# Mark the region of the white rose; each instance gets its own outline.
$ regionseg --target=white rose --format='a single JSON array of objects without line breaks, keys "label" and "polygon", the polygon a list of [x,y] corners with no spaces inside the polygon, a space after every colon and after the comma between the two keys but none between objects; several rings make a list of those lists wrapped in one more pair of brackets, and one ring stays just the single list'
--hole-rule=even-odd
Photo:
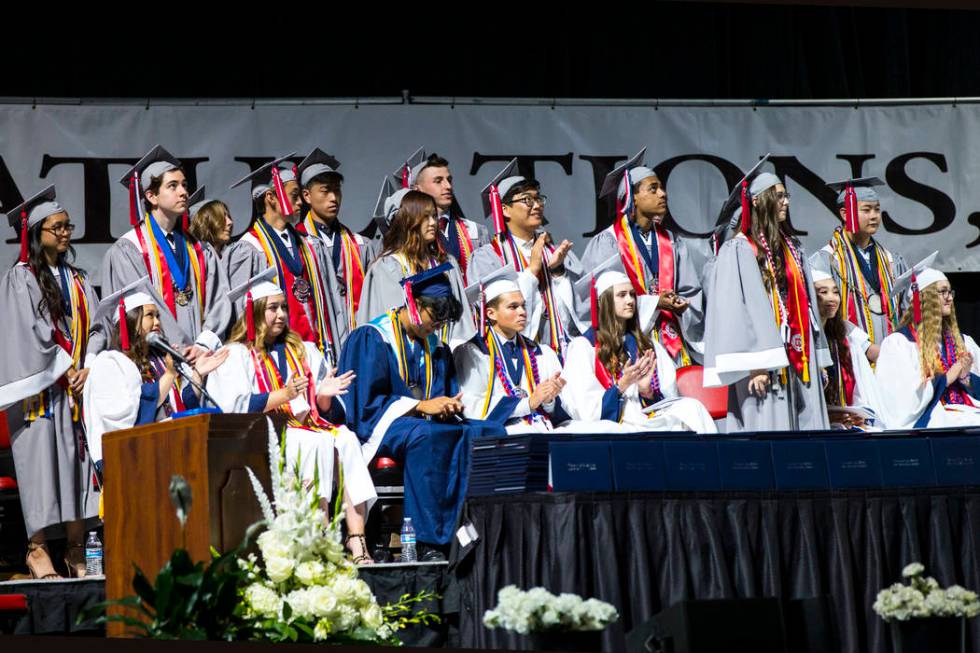
[{"label": "white rose", "polygon": [[249,586],[246,590],[245,595],[245,599],[253,611],[263,616],[275,618],[279,616],[282,605],[282,601],[275,591],[258,583]]},{"label": "white rose", "polygon": [[264,559],[275,558],[293,558],[290,541],[277,532],[266,530],[258,539],[258,545]]},{"label": "white rose", "polygon": [[340,605],[336,611],[336,630],[341,632],[353,628],[356,624],[360,614],[351,607],[347,605]]},{"label": "white rose", "polygon": [[372,630],[377,631],[383,623],[383,613],[379,605],[375,603],[361,610],[361,620],[364,626]]},{"label": "white rose", "polygon": [[276,583],[280,583],[289,579],[294,569],[295,565],[294,561],[288,558],[282,557],[266,557],[266,571],[270,579]]},{"label": "white rose", "polygon": [[317,586],[310,589],[312,612],[319,617],[331,617],[337,611],[337,599],[330,587],[323,586]]},{"label": "white rose", "polygon": [[324,574],[324,566],[319,561],[309,561],[298,564],[295,570],[295,575],[300,582],[305,585],[312,585],[316,583],[319,578]]},{"label": "white rose", "polygon": [[922,564],[917,562],[913,562],[902,569],[902,577],[912,577],[917,576],[923,573],[925,568]]},{"label": "white rose", "polygon": [[356,602],[356,588],[352,579],[344,577],[338,577],[333,584],[333,590],[337,597],[338,601],[345,604],[351,604]]},{"label": "white rose", "polygon": [[369,586],[363,580],[357,579],[354,582],[354,592],[356,600],[361,606],[372,604],[375,602],[374,596]]},{"label": "white rose", "polygon": [[300,589],[289,593],[284,599],[289,605],[292,611],[294,617],[306,618],[312,616],[313,613],[309,591],[305,589]]}]

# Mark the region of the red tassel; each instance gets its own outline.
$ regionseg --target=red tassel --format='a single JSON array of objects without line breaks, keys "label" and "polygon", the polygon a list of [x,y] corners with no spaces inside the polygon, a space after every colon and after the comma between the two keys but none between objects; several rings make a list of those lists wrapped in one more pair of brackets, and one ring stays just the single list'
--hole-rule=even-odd
[{"label": "red tassel", "polygon": [[598,300],[596,288],[596,280],[594,276],[591,281],[590,296],[590,312],[591,324],[594,334],[597,334],[598,326]]},{"label": "red tassel", "polygon": [[126,313],[125,302],[123,298],[120,298],[118,312],[119,310],[119,322],[120,344],[124,352],[130,350],[130,343],[126,318]]},{"label": "red tassel", "polygon": [[853,187],[849,185],[845,188],[844,206],[845,208],[845,227],[848,232],[854,234],[859,231],[859,222],[857,212],[857,205],[856,194]]},{"label": "red tassel", "polygon": [[402,170],[401,186],[404,190],[410,188],[410,167],[407,161]]},{"label": "red tassel", "polygon": [[747,180],[743,180],[741,192],[741,209],[742,213],[741,218],[741,230],[744,235],[750,235],[751,227],[751,206],[748,188],[749,185]]},{"label": "red tassel", "polygon": [[406,306],[411,323],[415,325],[420,325],[422,321],[414,297],[413,289],[412,288],[413,284],[411,281],[407,281],[404,285],[404,292],[406,299]]},{"label": "red tassel", "polygon": [[130,222],[132,227],[137,227],[143,217],[140,215],[138,190],[138,176],[135,172],[129,183],[130,197]]},{"label": "red tassel", "polygon": [[917,324],[921,323],[922,316],[921,315],[921,302],[919,289],[916,276],[913,271],[911,280],[912,300],[913,318],[913,322]]},{"label": "red tassel", "polygon": [[187,234],[189,230],[189,211],[185,211],[182,216],[182,229],[184,234]]},{"label": "red tassel", "polygon": [[502,202],[499,192],[496,185],[491,185],[489,193],[491,215],[495,234],[500,234],[506,232],[506,225],[503,213]]},{"label": "red tassel", "polygon": [[273,165],[272,170],[272,178],[275,194],[280,207],[280,211],[283,216],[289,216],[293,214],[293,209],[284,189],[284,185],[281,180],[278,167]]},{"label": "red tassel", "polygon": [[21,210],[21,225],[19,263],[28,263],[28,218],[26,210]]},{"label": "red tassel", "polygon": [[255,324],[253,310],[254,307],[252,293],[249,291],[246,296],[246,306],[245,308],[246,320],[247,338],[249,342],[254,342],[256,336],[255,331]]}]

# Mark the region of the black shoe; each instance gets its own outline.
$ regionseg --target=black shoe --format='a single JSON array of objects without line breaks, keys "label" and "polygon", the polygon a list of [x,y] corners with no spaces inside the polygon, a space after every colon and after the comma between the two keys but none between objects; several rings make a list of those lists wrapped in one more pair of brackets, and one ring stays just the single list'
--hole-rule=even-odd
[{"label": "black shoe", "polygon": [[419,562],[445,562],[447,559],[443,552],[436,548],[426,547],[424,552],[419,556]]}]

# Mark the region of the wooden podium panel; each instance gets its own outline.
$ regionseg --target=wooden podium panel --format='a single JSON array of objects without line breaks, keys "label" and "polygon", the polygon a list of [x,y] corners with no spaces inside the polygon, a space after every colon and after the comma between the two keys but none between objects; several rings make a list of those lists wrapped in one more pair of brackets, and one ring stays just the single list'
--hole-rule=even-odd
[{"label": "wooden podium panel", "polygon": [[[263,518],[245,468],[251,467],[268,493],[270,489],[270,476],[268,468],[268,418],[261,414],[234,415],[204,414],[105,434],[103,441],[105,483],[104,490],[104,547],[107,600],[118,599],[134,593],[131,584],[135,564],[140,567],[151,581],[176,548],[186,548],[193,560],[208,561],[211,545],[221,552],[231,550],[239,544],[248,526]],[[170,479],[176,474],[183,476],[191,488],[192,504],[183,533],[169,494]],[[118,624],[109,624],[109,636],[122,636],[124,628]],[[275,428],[279,430],[278,420],[273,416]]]}]

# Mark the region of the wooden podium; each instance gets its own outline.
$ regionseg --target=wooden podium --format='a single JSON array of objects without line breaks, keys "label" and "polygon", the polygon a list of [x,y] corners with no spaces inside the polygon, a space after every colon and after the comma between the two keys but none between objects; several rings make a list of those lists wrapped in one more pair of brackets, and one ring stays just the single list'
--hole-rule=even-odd
[{"label": "wooden podium", "polygon": [[[194,560],[209,560],[211,546],[222,552],[231,550],[239,544],[249,525],[263,518],[245,468],[250,467],[271,497],[268,463],[268,420],[263,414],[203,414],[181,419],[153,424],[105,434],[103,441],[105,483],[104,492],[104,551],[107,599],[111,600],[134,594],[131,583],[136,563],[151,581],[175,549],[184,546]],[[183,534],[169,495],[170,478],[176,474],[183,476],[191,488],[192,504]],[[109,636],[123,636],[124,626],[109,623]],[[278,431],[282,425],[273,417],[274,428]]]}]

